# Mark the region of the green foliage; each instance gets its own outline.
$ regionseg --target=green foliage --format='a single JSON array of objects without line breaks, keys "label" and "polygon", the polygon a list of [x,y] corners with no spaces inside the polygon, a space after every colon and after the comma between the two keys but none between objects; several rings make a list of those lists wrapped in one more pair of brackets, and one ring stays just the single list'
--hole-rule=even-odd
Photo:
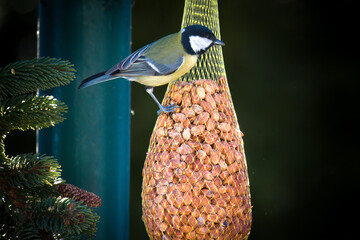
[{"label": "green foliage", "polygon": [[67,108],[65,104],[56,99],[51,96],[36,96],[35,92],[39,89],[43,90],[62,85],[67,84],[75,77],[74,72],[73,65],[68,61],[45,57],[46,58],[38,58],[33,60],[21,61],[7,65],[6,67],[0,70],[0,134],[5,134],[15,129],[25,130],[34,129],[38,129],[52,126],[63,121],[63,116]]},{"label": "green foliage", "polygon": [[[21,239],[30,240],[45,239],[47,238],[42,238],[43,234],[40,234],[40,230],[33,222],[29,222],[19,227],[19,228],[14,237],[15,238],[19,238],[16,236],[21,236]],[[48,237],[47,239],[49,239]]]},{"label": "green foliage", "polygon": [[67,108],[65,104],[51,96],[42,95],[38,96],[34,93],[39,89],[43,90],[67,84],[75,77],[73,66],[70,62],[52,58],[40,58],[31,60],[12,63],[0,70],[0,238],[9,239],[68,239],[76,237],[82,234],[94,234],[99,217],[86,204],[64,197],[57,191],[56,184],[62,183],[60,166],[57,160],[50,156],[29,153],[11,157],[6,155],[4,141],[6,134],[16,129],[25,131],[31,129],[33,130],[52,126],[63,121]]},{"label": "green foliage", "polygon": [[33,206],[34,212],[33,219],[39,229],[42,229],[46,231],[50,231],[57,234],[61,237],[67,237],[81,233],[92,234],[96,231],[95,225],[99,218],[96,214],[95,216],[92,211],[85,205],[72,199],[60,197],[56,198],[52,197],[52,198],[43,199],[42,201],[35,202]]},{"label": "green foliage", "polygon": [[0,239],[14,239],[15,235],[16,237],[15,226],[16,226],[16,222],[12,216],[11,217],[11,213],[8,209],[4,200],[5,199],[0,199]]},{"label": "green foliage", "polygon": [[31,129],[33,130],[52,126],[63,121],[64,120],[63,115],[66,111],[67,108],[65,104],[51,96],[37,96],[34,94],[28,94],[26,95],[20,95],[9,98],[0,103],[0,133],[4,134],[9,132],[14,129],[27,130]]},{"label": "green foliage", "polygon": [[9,158],[8,165],[7,163],[6,170],[2,173],[6,173],[8,182],[10,185],[20,187],[33,188],[45,185],[50,185],[54,184],[61,174],[60,166],[57,161],[57,160],[52,157],[43,155],[41,157],[37,154],[24,154]]},{"label": "green foliage", "polygon": [[44,90],[68,84],[75,78],[75,71],[72,64],[68,61],[64,60],[46,57],[42,57],[40,58],[36,58],[32,60],[20,61],[8,65],[0,70],[0,101],[10,97],[30,93],[35,92],[39,89]]}]

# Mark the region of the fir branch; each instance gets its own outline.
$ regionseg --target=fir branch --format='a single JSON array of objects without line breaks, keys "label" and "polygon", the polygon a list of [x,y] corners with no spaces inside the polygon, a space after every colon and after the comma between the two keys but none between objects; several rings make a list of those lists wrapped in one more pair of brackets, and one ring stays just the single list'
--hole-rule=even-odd
[{"label": "fir branch", "polygon": [[36,188],[48,185],[53,185],[61,175],[60,165],[58,164],[57,160],[52,157],[47,156],[43,155],[39,156],[38,154],[23,154],[10,158],[8,162],[8,166],[2,171],[0,171],[0,182],[7,183],[11,186],[19,188]]},{"label": "fir branch", "polygon": [[4,135],[0,135],[0,170],[1,170],[4,163],[7,160],[5,152],[5,147],[4,140],[6,136]]},{"label": "fir branch", "polygon": [[75,77],[75,70],[70,62],[66,60],[64,60],[46,57],[41,57],[30,60],[20,61],[8,64],[7,66],[0,70],[0,102],[7,98],[14,96],[31,93],[37,91],[38,89],[45,90],[70,83]]},{"label": "fir branch", "polygon": [[51,232],[55,234],[60,234],[61,237],[65,237],[70,236],[76,234],[85,234],[92,235],[96,230],[95,226],[99,219],[98,215],[85,205],[68,198],[57,197],[59,198],[47,198],[33,204],[33,220],[36,224],[38,228],[47,231]]},{"label": "fir branch", "polygon": [[0,240],[1,238],[1,237],[5,239],[14,239],[15,235],[16,237],[16,232],[15,227],[16,223],[12,217],[11,215],[11,211],[10,213],[7,208],[7,204],[5,203],[3,198],[1,198],[0,201]]},{"label": "fir branch", "polygon": [[27,222],[29,223],[22,224],[19,228],[17,233],[18,239],[25,240],[40,240],[42,239],[38,227],[32,222]]},{"label": "fir branch", "polygon": [[67,107],[64,103],[56,99],[51,96],[37,96],[33,94],[29,94],[27,95],[21,95],[10,98],[0,103],[0,134],[5,134],[15,129],[24,130],[35,129],[39,129],[52,126],[63,121],[64,119],[63,114],[66,113]]},{"label": "fir branch", "polygon": [[[38,187],[31,188],[27,188],[26,190],[27,192],[26,199],[28,199],[28,201],[32,202],[38,199],[41,199],[51,197],[56,197],[60,196],[59,192],[53,187],[56,185],[51,185],[47,184],[49,185],[36,186]],[[58,182],[59,178],[55,181]],[[62,181],[62,179],[59,180]]]},{"label": "fir branch", "polygon": [[57,161],[52,157],[35,154],[25,154],[12,157],[6,156],[5,151],[4,139],[7,133],[15,129],[23,130],[38,129],[52,126],[63,121],[67,106],[51,96],[36,96],[34,92],[38,89],[44,90],[69,83],[75,76],[73,65],[66,61],[50,58],[41,58],[13,63],[0,70],[0,216],[0,238],[4,237],[8,239],[69,239],[81,234],[94,234],[99,217],[87,206],[83,202],[93,207],[101,205],[101,199],[94,194],[85,191],[72,186],[70,190],[66,188],[62,194],[69,194],[80,202],[60,196],[57,186],[63,186],[60,177],[60,167]]}]

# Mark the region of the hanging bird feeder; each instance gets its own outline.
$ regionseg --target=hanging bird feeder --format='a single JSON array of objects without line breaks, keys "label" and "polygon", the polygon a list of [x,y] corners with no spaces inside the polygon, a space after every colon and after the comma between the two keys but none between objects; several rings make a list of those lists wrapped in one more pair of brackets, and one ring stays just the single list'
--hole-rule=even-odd
[{"label": "hanging bird feeder", "polygon": [[[158,118],[150,140],[150,144],[144,166],[143,173],[142,200],[143,220],[150,239],[247,239],[250,232],[252,216],[250,197],[250,190],[242,134],[239,127],[228,85],[221,47],[214,46],[201,56],[196,66],[188,73],[176,81],[169,84],[163,100],[163,105],[174,104],[179,106],[174,113],[162,113]],[[186,0],[184,10],[182,28],[194,24],[199,24],[207,27],[214,32],[216,37],[220,39],[220,32],[217,0]]]}]

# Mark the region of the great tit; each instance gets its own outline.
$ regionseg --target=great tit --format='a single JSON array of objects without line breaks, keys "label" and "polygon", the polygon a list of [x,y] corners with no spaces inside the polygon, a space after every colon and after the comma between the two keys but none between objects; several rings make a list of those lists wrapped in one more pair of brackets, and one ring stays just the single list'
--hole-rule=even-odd
[{"label": "great tit", "polygon": [[218,45],[225,46],[224,42],[218,40],[210,29],[201,25],[191,25],[182,29],[178,32],[164,37],[137,50],[107,71],[96,74],[87,78],[80,84],[79,89],[84,88],[102,82],[112,80],[118,78],[122,78],[145,85],[146,90],[155,101],[160,109],[157,113],[166,112],[173,112],[177,106],[173,105],[166,106],[162,106],[153,94],[153,88],[157,86],[163,85],[177,79],[189,71],[196,64],[198,57],[209,49],[213,45]]}]

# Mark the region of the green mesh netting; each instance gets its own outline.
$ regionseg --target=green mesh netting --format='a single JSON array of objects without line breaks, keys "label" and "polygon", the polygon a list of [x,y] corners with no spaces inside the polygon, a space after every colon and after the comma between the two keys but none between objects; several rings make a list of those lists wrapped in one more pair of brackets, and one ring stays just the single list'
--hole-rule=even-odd
[{"label": "green mesh netting", "polygon": [[[175,113],[162,113],[158,118],[152,134],[143,170],[142,201],[143,219],[149,238],[153,240],[192,239],[246,240],[250,232],[252,217],[250,190],[243,140],[232,101],[226,75],[221,46],[213,46],[198,59],[197,65],[181,78],[169,84],[162,103],[163,105],[174,104],[178,106]],[[207,27],[213,31],[216,37],[220,40],[220,30],[217,0],[186,0],[183,17],[182,28],[194,24],[199,24]]]},{"label": "green mesh netting", "polygon": [[[218,8],[218,4],[217,0],[191,0],[193,1],[186,0],[185,4],[181,29],[190,25],[199,24],[209,28],[215,35],[219,39],[221,39],[220,33],[220,29]],[[196,79],[211,79],[217,81],[220,76],[226,77],[226,75],[223,57],[222,48],[219,46],[213,46],[204,54],[200,57],[195,67],[188,73],[182,77],[177,81],[190,81]]]},{"label": "green mesh netting", "polygon": [[[233,103],[227,80],[223,56],[222,47],[220,46],[213,46],[205,52],[198,60],[196,65],[187,73],[175,81],[169,83],[165,96],[171,92],[174,84],[180,81],[190,81],[200,79],[210,79],[219,82],[219,77],[224,77],[225,81],[223,84],[229,96],[230,104],[234,109]],[[200,24],[212,30],[216,37],[221,40],[219,19],[218,2],[217,0],[185,0],[185,3],[181,28],[196,24]],[[166,106],[170,103],[163,101],[163,105]],[[236,122],[237,120],[236,114],[234,111]],[[238,130],[240,131],[239,125],[237,125]],[[166,97],[163,98],[166,100]]]}]

